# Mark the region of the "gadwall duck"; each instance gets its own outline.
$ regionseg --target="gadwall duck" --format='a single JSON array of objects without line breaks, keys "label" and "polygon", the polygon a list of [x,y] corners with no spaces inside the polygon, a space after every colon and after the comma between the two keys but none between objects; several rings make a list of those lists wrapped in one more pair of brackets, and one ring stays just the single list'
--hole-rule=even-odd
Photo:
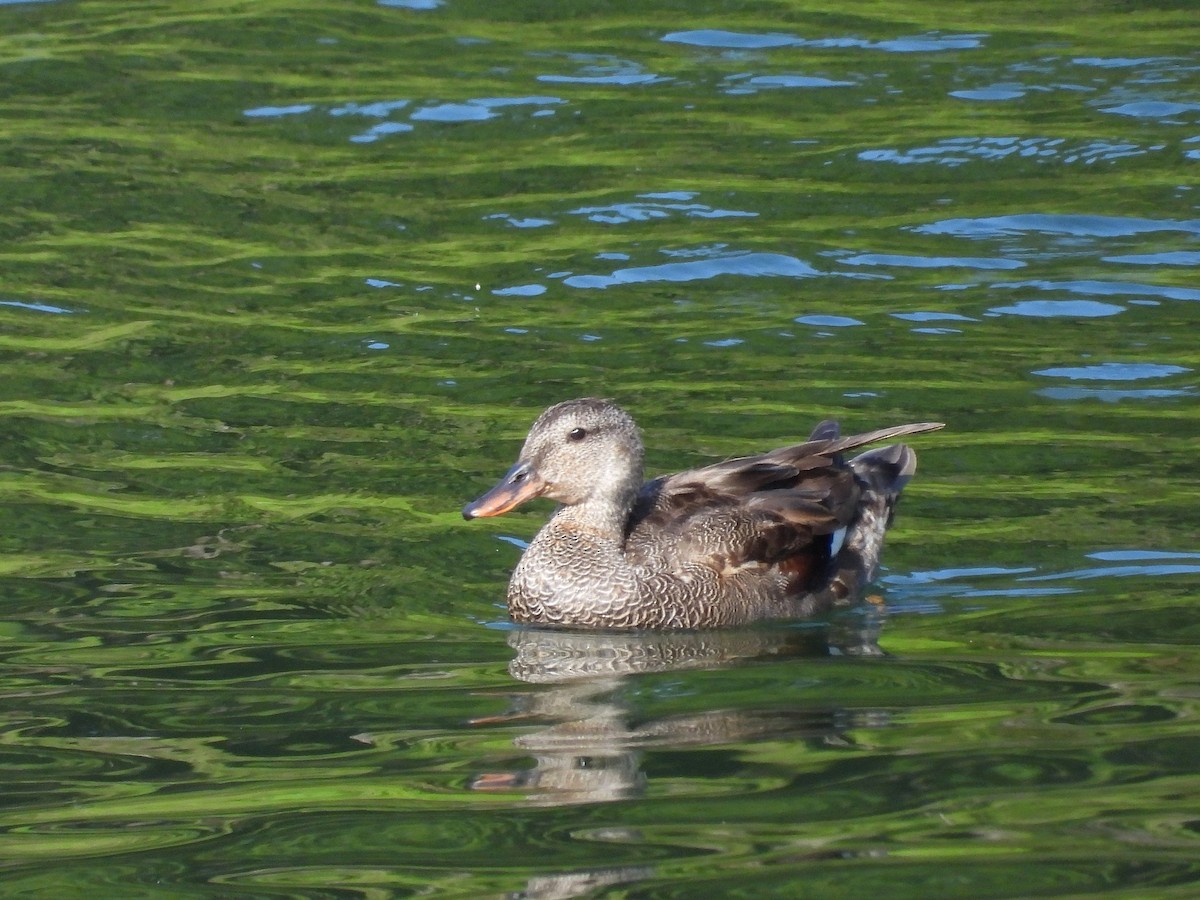
[{"label": "gadwall duck", "polygon": [[528,546],[513,573],[507,595],[510,617],[517,623],[586,629],[695,629],[816,615],[850,599],[874,574],[899,492],[915,470],[915,452],[899,443],[843,460],[842,452],[879,441],[940,429],[941,423],[907,424],[843,438],[832,420],[819,424],[807,442],[653,479],[643,484],[643,445],[635,421],[622,409],[607,400],[584,398],[551,406],[533,424],[517,462],[496,486],[463,509],[465,519],[501,515],[534,498],[547,497],[561,504]]}]

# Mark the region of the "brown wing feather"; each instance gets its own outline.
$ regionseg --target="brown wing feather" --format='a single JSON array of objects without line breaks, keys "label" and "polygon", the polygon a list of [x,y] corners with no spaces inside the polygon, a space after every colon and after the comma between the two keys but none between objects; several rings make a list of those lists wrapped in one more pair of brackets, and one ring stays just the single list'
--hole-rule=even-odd
[{"label": "brown wing feather", "polygon": [[862,489],[852,469],[840,458],[842,453],[870,443],[942,428],[942,423],[916,423],[840,438],[836,421],[820,422],[809,441],[754,456],[738,458],[658,478],[642,486],[627,530],[627,550],[633,557],[675,564],[701,562],[720,570],[755,563],[773,565],[804,558],[804,568],[811,568],[828,555],[830,534],[853,521]]},{"label": "brown wing feather", "polygon": [[[698,482],[717,490],[748,491],[757,490],[773,482],[781,482],[793,477],[800,471],[828,466],[836,454],[883,440],[936,430],[944,427],[943,423],[912,423],[844,437],[818,437],[803,443],[779,448],[763,454],[731,459],[707,466],[685,471],[659,479],[661,491],[668,493]],[[836,422],[822,422],[813,435],[836,432]]]},{"label": "brown wing feather", "polygon": [[[862,434],[831,438],[818,438],[799,444],[779,448],[756,457],[745,457],[741,461],[760,460],[783,465],[792,465],[804,468],[807,462],[881,441],[942,429],[945,423],[913,423],[880,429]],[[817,427],[819,432],[827,423]],[[701,473],[704,469],[692,470]]]}]

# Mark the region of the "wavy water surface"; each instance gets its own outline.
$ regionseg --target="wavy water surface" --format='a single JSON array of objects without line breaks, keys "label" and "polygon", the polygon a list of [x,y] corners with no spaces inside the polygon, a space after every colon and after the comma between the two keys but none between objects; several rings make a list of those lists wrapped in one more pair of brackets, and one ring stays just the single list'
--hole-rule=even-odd
[{"label": "wavy water surface", "polygon": [[[2,185],[0,528],[0,758],[0,886],[11,896],[886,896],[890,897],[1191,896],[1200,882],[1197,479],[1200,67],[1193,10],[1176,6],[927,3],[595,6],[432,0],[155,8],[98,2],[0,3]],[[720,634],[604,636],[516,631],[505,622],[504,581],[546,508],[465,526],[457,510],[506,469],[540,408],[579,395],[615,396],[639,418],[653,474],[794,441],[830,415],[854,429],[938,418],[948,429],[913,441],[920,458],[871,596],[830,620]]]}]

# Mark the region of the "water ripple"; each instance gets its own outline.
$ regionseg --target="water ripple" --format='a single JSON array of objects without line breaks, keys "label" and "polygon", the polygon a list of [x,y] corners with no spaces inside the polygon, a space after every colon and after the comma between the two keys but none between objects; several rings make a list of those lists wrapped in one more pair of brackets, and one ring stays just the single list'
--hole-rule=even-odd
[{"label": "water ripple", "polygon": [[991,217],[945,219],[925,225],[915,226],[912,230],[918,233],[934,235],[948,235],[973,239],[993,239],[1031,232],[1052,235],[1069,235],[1079,237],[1125,237],[1154,232],[1181,232],[1200,235],[1200,220],[1177,220],[1078,214],[1017,214]]},{"label": "water ripple", "polygon": [[1120,57],[1078,57],[1071,60],[1074,64],[1106,69],[1141,67],[1152,64],[1159,64],[1177,62],[1177,59],[1169,57],[1140,57],[1136,58]]},{"label": "water ripple", "polygon": [[1148,296],[1174,300],[1200,300],[1200,290],[1139,283],[1109,282],[1090,280],[1064,281],[1030,280],[1028,281],[996,283],[993,287],[1019,289],[1030,288],[1041,290],[1103,296]]},{"label": "water ripple", "polygon": [[1089,580],[1102,578],[1153,577],[1190,574],[1200,574],[1200,563],[1170,563],[1160,562],[1138,565],[1086,567],[1063,572],[1026,577],[1018,580],[1034,582],[1065,579],[1078,580]]},{"label": "water ripple", "polygon": [[632,85],[655,84],[670,81],[669,78],[648,73],[614,73],[603,75],[579,75],[575,76],[561,75],[539,75],[537,80],[548,83],[585,84],[611,84],[627,86]]},{"label": "water ripple", "polygon": [[538,296],[546,292],[547,288],[543,285],[534,283],[535,284],[527,284],[492,290],[492,294],[499,296],[523,296],[527,297]]},{"label": "water ripple", "polygon": [[1196,395],[1193,388],[1171,389],[1160,388],[1123,390],[1103,388],[1042,388],[1033,393],[1048,399],[1069,401],[1084,400],[1097,400],[1108,403],[1115,403],[1126,400],[1169,399]]},{"label": "water ripple", "polygon": [[741,254],[648,266],[618,269],[607,275],[572,275],[564,279],[564,284],[577,288],[606,288],[617,285],[664,281],[673,282],[685,282],[709,279],[724,275],[751,277],[779,276],[797,278],[815,277],[823,273],[794,257],[776,253],[751,252]]},{"label": "water ripple", "polygon": [[536,77],[539,82],[548,83],[635,86],[668,82],[674,79],[646,71],[644,67],[635,62],[614,57],[584,53],[567,54],[567,60],[580,65],[575,74],[543,74]]},{"label": "water ripple", "polygon": [[354,143],[371,143],[385,136],[413,131],[414,127],[406,123],[386,121],[370,127],[364,132],[350,137],[350,141]]},{"label": "water ripple", "polygon": [[1127,550],[1121,550],[1099,551],[1087,554],[1088,558],[1104,561],[1112,561],[1123,562],[1143,560],[1162,560],[1191,559],[1200,560],[1200,552],[1186,551],[1159,551],[1139,549],[1131,549]]},{"label": "water ripple", "polygon": [[[1036,572],[1033,567],[956,567],[899,574],[889,574],[879,579],[889,590],[888,609],[897,612],[935,614],[944,611],[937,598],[950,597],[965,599],[976,599],[1010,597],[1022,598],[1063,595],[1077,593],[1078,588],[1058,586],[1011,586],[1012,582],[1029,580],[1018,576]],[[978,580],[1000,578],[1007,586],[978,586]]]},{"label": "water ripple", "polygon": [[905,313],[890,313],[892,317],[906,321],[920,322],[943,321],[950,321],[971,322],[978,321],[978,319],[956,313],[927,311],[916,311]]},{"label": "water ripple", "polygon": [[956,267],[989,270],[1007,270],[1023,268],[1026,264],[1022,261],[999,258],[944,257],[931,257],[888,254],[858,254],[838,259],[841,264],[860,266],[884,266],[939,269]]},{"label": "water ripple", "polygon": [[732,94],[752,94],[762,90],[769,90],[785,88],[794,89],[804,89],[855,86],[855,82],[851,81],[831,79],[817,76],[787,75],[761,75],[739,74],[726,77],[724,81],[723,91]]},{"label": "water ripple", "polygon": [[797,323],[820,327],[851,327],[865,325],[862,321],[850,317],[830,315],[806,315],[797,317],[793,320]]},{"label": "water ripple", "polygon": [[554,220],[536,217],[520,217],[504,213],[496,213],[482,217],[486,220],[500,220],[512,227],[519,228],[539,228],[555,224]]},{"label": "water ripple", "polygon": [[1135,549],[1131,550],[1097,551],[1086,554],[1087,558],[1104,563],[1121,563],[1117,565],[1085,566],[1057,572],[1040,572],[1034,567],[969,567],[916,571],[905,574],[889,574],[879,578],[880,582],[903,596],[909,590],[931,602],[935,597],[1038,596],[1053,594],[1073,593],[1077,589],[1066,587],[1022,587],[980,588],[974,584],[980,579],[1001,578],[1020,585],[1068,580],[1090,580],[1108,578],[1151,577],[1200,574],[1200,552],[1184,551],[1156,551]]},{"label": "water ripple", "polygon": [[1013,83],[999,83],[982,88],[954,90],[949,92],[949,96],[961,99],[984,101],[1003,101],[1023,98],[1029,90],[1036,90],[1024,85]]},{"label": "water ripple", "polygon": [[462,122],[486,120],[498,116],[496,109],[515,106],[534,106],[545,107],[567,103],[562,98],[547,96],[527,96],[525,97],[497,97],[473,99],[460,103],[443,103],[422,107],[413,112],[411,119],[417,121]]},{"label": "water ripple", "polygon": [[714,29],[701,29],[668,33],[662,37],[663,42],[680,43],[699,47],[742,50],[767,49],[782,47],[804,47],[826,49],[865,49],[899,53],[929,52],[980,48],[983,44],[984,34],[947,34],[931,33],[880,41],[849,37],[806,39],[793,34],[773,32],[763,33],[751,33]]},{"label": "water ripple", "polygon": [[10,300],[0,301],[0,306],[18,308],[38,312],[57,314],[65,314],[69,315],[78,312],[78,310],[41,303]]},{"label": "water ripple", "polygon": [[[386,118],[394,112],[406,108],[412,101],[405,99],[389,101],[381,101],[362,104],[355,102],[349,102],[329,109],[329,115],[336,117],[347,116],[359,116],[375,118]],[[298,110],[305,111],[300,106]]]},{"label": "water ripple", "polygon": [[264,106],[244,110],[243,115],[250,118],[275,118],[306,113],[316,108],[313,104],[295,104],[287,106]]},{"label": "water ripple", "polygon": [[[500,108],[536,106],[533,116],[554,115],[553,106],[565,104],[567,100],[552,96],[532,95],[528,96],[499,96],[468,99],[460,102],[434,102],[415,108],[409,116],[409,122],[397,121],[389,117],[411,107],[414,102],[408,98],[362,103],[352,101],[327,109],[328,115],[337,118],[352,117],[382,120],[363,131],[348,137],[352,143],[371,143],[387,135],[414,131],[414,126],[410,122],[461,123],[486,121],[498,117]],[[297,104],[289,106],[263,106],[244,110],[243,115],[249,118],[281,118],[309,113],[318,108],[312,104]]]},{"label": "water ripple", "polygon": [[1200,252],[1190,251],[1167,251],[1155,253],[1108,256],[1102,257],[1103,261],[1123,264],[1146,265],[1200,266]]},{"label": "water ripple", "polygon": [[1031,374],[1047,377],[1059,377],[1075,380],[1128,381],[1167,377],[1192,371],[1191,369],[1179,366],[1147,363],[1123,363],[1107,362],[1095,365],[1072,367],[1058,367],[1033,371]]},{"label": "water ripple", "polygon": [[[1171,120],[1188,113],[1200,113],[1200,104],[1175,102],[1158,100],[1139,100],[1125,103],[1111,107],[1101,107],[1102,112],[1138,118],[1152,118],[1162,120]],[[1188,120],[1193,120],[1197,116],[1191,116]]]},{"label": "water ripple", "polygon": [[1068,164],[1081,163],[1087,165],[1143,155],[1160,147],[1147,147],[1128,141],[1117,142],[1097,139],[1083,142],[1073,142],[1063,138],[1039,137],[1022,138],[1012,137],[960,137],[942,139],[932,144],[904,149],[892,147],[863,150],[856,157],[864,162],[880,162],[904,165],[921,164],[935,164],[952,168],[979,161],[992,162],[1012,158],[1019,158],[1036,162],[1056,161]]},{"label": "water ripple", "polygon": [[1009,305],[990,308],[987,315],[1012,315],[1036,318],[1056,318],[1060,317],[1095,318],[1115,315],[1124,311],[1126,307],[1096,301],[1078,300],[1065,300],[1061,301],[1049,300],[1036,301],[1030,300]]},{"label": "water ripple", "polygon": [[1031,567],[959,567],[925,571],[915,571],[905,575],[889,575],[881,580],[890,585],[904,586],[970,578],[997,576],[1023,575],[1037,571]]},{"label": "water ripple", "polygon": [[693,202],[698,193],[686,191],[647,193],[638,195],[640,202],[618,203],[605,206],[589,206],[568,210],[569,214],[584,216],[592,221],[607,224],[618,224],[666,218],[675,213],[694,218],[758,217],[758,213],[752,211],[715,208],[701,203]]}]

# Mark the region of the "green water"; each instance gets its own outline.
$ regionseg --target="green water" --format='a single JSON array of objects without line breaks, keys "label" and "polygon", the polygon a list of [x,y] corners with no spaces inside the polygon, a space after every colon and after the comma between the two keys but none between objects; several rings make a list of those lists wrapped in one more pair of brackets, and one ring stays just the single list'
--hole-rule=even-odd
[{"label": "green water", "polygon": [[[7,896],[510,897],[835,897],[1194,896],[1200,889],[1200,546],[1196,464],[1200,386],[1200,22],[1191,3],[753,2],[0,3],[0,696],[0,892]],[[877,600],[830,621],[722,634],[606,638],[510,630],[502,606],[507,575],[547,509],[467,525],[457,510],[507,469],[531,420],[546,404],[583,394],[617,397],[642,423],[653,473],[794,441],[827,415],[855,430],[933,418],[949,428],[913,440],[921,460],[889,544]]]}]

